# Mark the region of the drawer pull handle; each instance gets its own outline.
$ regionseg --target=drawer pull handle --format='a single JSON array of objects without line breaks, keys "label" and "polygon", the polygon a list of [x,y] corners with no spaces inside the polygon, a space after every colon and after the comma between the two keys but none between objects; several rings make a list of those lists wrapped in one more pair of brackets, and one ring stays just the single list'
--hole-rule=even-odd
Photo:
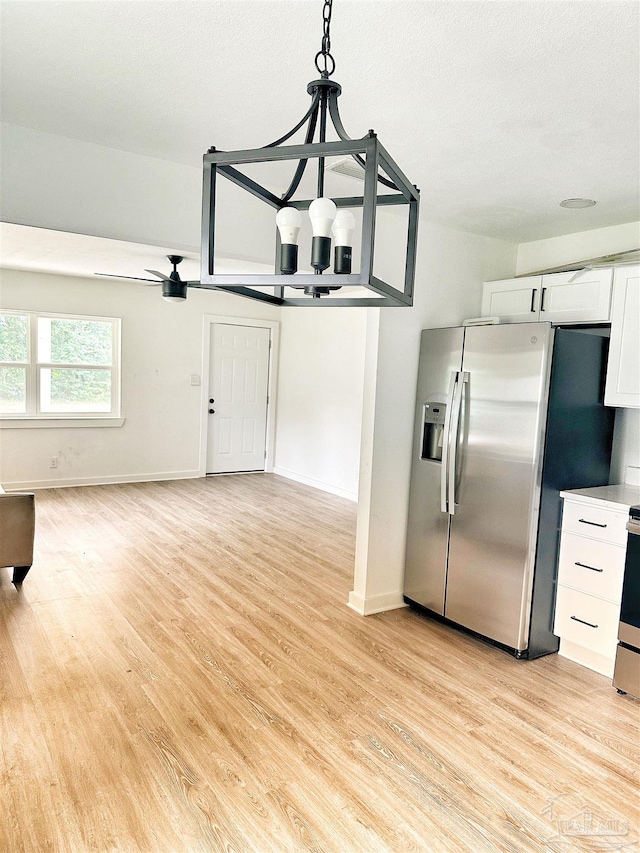
[{"label": "drawer pull handle", "polygon": [[575,621],[593,628],[597,628],[600,627],[596,624],[591,623],[578,618],[572,615],[570,618]]},{"label": "drawer pull handle", "polygon": [[607,524],[598,523],[586,520],[587,519],[580,518],[579,521],[580,523],[584,523],[589,525],[598,527],[602,528],[606,528]]},{"label": "drawer pull handle", "polygon": [[581,567],[600,573],[602,573],[604,570],[601,568],[592,567],[586,564],[584,564],[580,562],[575,562],[575,565]]}]

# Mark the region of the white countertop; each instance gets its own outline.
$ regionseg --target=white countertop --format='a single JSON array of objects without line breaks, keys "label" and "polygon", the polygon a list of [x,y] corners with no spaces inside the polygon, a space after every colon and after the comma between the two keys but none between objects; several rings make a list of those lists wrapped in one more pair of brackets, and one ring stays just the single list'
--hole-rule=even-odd
[{"label": "white countertop", "polygon": [[567,499],[574,500],[602,507],[619,511],[623,510],[627,511],[631,505],[640,505],[640,487],[635,485],[620,484],[582,489],[560,491],[560,496]]}]

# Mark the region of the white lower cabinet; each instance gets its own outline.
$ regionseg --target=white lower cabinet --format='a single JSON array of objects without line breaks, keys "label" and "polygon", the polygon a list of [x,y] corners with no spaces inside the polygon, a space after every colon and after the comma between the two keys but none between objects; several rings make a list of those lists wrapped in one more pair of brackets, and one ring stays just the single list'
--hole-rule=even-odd
[{"label": "white lower cabinet", "polygon": [[583,537],[563,530],[561,550],[562,585],[612,603],[620,602],[624,572],[625,548],[621,546],[612,547],[611,543]]},{"label": "white lower cabinet", "polygon": [[605,508],[596,504],[572,500],[565,495],[558,572],[558,582],[554,631],[560,638],[559,654],[611,678],[614,669],[626,548],[626,522],[628,518],[628,506],[622,505],[617,510],[609,503]]},{"label": "white lower cabinet", "polygon": [[620,609],[619,605],[559,584],[556,605],[556,632],[561,634],[563,640],[581,648],[595,653],[611,662],[611,666],[605,665],[603,674],[612,675],[617,643],[617,635]]},{"label": "white lower cabinet", "polygon": [[592,547],[593,540],[604,543],[626,546],[627,537],[626,524],[628,520],[628,506],[622,506],[619,511],[602,506],[565,499],[563,510],[562,531],[563,535],[567,531],[586,538],[584,542],[586,548]]}]

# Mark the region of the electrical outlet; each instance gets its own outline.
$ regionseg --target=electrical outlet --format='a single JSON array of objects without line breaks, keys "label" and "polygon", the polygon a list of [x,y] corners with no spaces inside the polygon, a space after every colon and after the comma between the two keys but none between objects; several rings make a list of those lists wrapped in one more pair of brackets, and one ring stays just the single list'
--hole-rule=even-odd
[{"label": "electrical outlet", "polygon": [[53,469],[58,468],[58,458],[57,456],[53,456],[51,457],[50,458],[50,468]]}]

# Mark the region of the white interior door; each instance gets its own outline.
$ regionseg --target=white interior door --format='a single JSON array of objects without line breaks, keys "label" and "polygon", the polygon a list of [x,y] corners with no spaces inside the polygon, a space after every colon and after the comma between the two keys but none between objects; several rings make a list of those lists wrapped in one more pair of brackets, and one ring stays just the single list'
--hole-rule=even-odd
[{"label": "white interior door", "polygon": [[266,328],[214,323],[212,327],[210,355],[209,394],[207,439],[207,473],[227,473],[265,470],[265,459],[269,366],[270,329]]}]

